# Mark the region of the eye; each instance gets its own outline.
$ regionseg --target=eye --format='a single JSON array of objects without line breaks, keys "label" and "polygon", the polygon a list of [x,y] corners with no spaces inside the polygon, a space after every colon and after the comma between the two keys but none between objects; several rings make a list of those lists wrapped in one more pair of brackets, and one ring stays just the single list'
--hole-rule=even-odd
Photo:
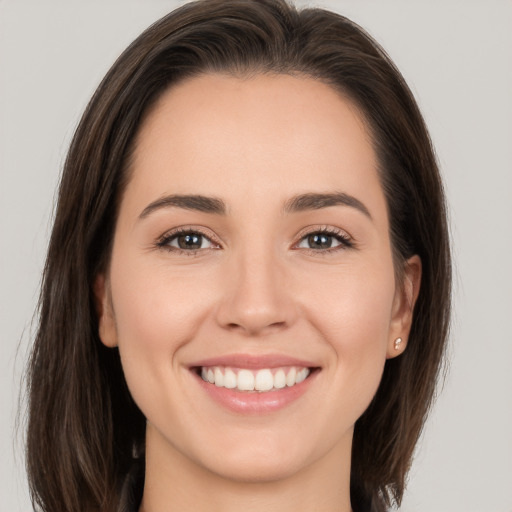
[{"label": "eye", "polygon": [[200,250],[204,250],[218,248],[218,244],[214,243],[211,239],[201,232],[194,230],[180,230],[167,234],[159,241],[157,245],[162,248],[169,250],[182,251],[192,253]]},{"label": "eye", "polygon": [[317,251],[326,251],[339,248],[347,247],[352,247],[353,245],[349,236],[341,231],[320,230],[318,231],[312,232],[302,237],[296,247],[301,249],[305,249]]}]

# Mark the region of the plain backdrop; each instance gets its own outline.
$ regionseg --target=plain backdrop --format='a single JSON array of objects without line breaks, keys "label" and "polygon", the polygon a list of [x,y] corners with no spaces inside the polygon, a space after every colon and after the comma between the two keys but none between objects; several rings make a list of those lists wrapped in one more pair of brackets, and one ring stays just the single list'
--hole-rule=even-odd
[{"label": "plain backdrop", "polygon": [[[382,44],[400,68],[418,100],[436,146],[449,200],[455,271],[454,314],[450,348],[450,369],[417,451],[402,512],[512,512],[512,28],[512,1],[503,0],[351,0],[335,1],[321,0],[307,4],[323,6],[347,15],[367,29]],[[23,369],[33,332],[31,325],[51,222],[55,189],[69,140],[89,97],[118,54],[149,24],[182,2],[163,0],[114,1],[36,0],[0,0],[0,481],[0,511],[31,511],[23,465],[23,414],[17,434],[15,428]]]}]

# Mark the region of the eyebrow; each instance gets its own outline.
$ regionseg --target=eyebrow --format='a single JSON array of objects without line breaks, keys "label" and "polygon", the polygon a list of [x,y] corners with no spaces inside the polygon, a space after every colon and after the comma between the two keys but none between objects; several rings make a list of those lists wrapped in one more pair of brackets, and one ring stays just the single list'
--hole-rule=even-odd
[{"label": "eyebrow", "polygon": [[362,213],[371,220],[372,217],[368,209],[361,201],[354,197],[343,192],[335,192],[333,193],[308,193],[295,196],[288,200],[285,204],[284,211],[288,213],[319,209],[342,205],[354,208]]},{"label": "eyebrow", "polygon": [[[370,219],[372,219],[371,215],[367,207],[358,199],[348,194],[341,192],[333,193],[307,193],[295,196],[286,201],[284,208],[284,213],[292,213],[325,208],[342,205],[352,207],[358,210]],[[224,201],[217,198],[200,195],[169,195],[158,199],[148,205],[139,216],[139,219],[143,219],[155,211],[160,209],[174,207],[195,211],[220,215],[225,215],[228,210]]]},{"label": "eyebrow", "polygon": [[153,212],[160,209],[172,207],[176,207],[184,209],[221,215],[225,215],[227,210],[225,203],[221,199],[199,195],[169,195],[158,199],[148,205],[139,216],[139,219],[143,219]]}]

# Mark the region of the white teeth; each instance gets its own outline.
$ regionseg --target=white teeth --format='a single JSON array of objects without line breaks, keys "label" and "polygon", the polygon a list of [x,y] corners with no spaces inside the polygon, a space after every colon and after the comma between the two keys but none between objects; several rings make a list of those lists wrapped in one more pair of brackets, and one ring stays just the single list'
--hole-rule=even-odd
[{"label": "white teeth", "polygon": [[224,376],[224,387],[231,389],[237,387],[237,377],[235,373],[230,369],[226,369]]},{"label": "white teeth", "polygon": [[278,370],[274,376],[274,387],[278,389],[283,389],[286,385],[286,376],[283,370],[281,369],[279,370]]},{"label": "white teeth", "polygon": [[271,371],[268,369],[264,369],[258,371],[256,375],[254,388],[259,391],[268,391],[274,387],[274,380]]},{"label": "white teeth", "polygon": [[216,367],[214,371],[215,385],[218,387],[223,387],[224,385],[224,376],[220,368]]},{"label": "white teeth", "polygon": [[296,379],[296,369],[294,368],[292,368],[289,372],[286,378],[286,385],[290,387],[297,383],[295,381]]},{"label": "white teeth", "polygon": [[201,367],[201,374],[202,379],[218,387],[224,387],[228,389],[237,389],[240,391],[250,391],[265,392],[285,388],[286,386],[291,387],[304,381],[308,376],[310,372],[309,368],[283,367],[285,368],[252,370],[246,369],[232,370],[234,369],[218,366],[214,367]]},{"label": "white teeth", "polygon": [[295,383],[298,384],[306,379],[307,376],[309,372],[308,371],[306,368],[304,368],[298,372],[296,376]]},{"label": "white teeth", "polygon": [[247,370],[240,370],[238,373],[238,389],[244,391],[250,391],[254,390],[254,380],[255,382],[254,376],[251,371]]}]

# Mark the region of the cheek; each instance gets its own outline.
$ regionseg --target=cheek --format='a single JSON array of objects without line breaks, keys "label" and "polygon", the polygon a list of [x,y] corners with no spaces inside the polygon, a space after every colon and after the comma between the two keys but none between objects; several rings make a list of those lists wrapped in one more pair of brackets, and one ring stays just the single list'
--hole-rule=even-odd
[{"label": "cheek", "polygon": [[322,336],[330,352],[327,370],[331,373],[336,389],[350,389],[350,394],[343,399],[352,402],[352,406],[357,412],[356,416],[362,414],[373,397],[379,384],[386,359],[395,287],[392,263],[380,264],[358,268],[353,267],[346,271],[341,267],[324,279],[322,287],[309,287],[306,311],[310,322]]},{"label": "cheek", "polygon": [[318,330],[328,330],[330,340],[343,352],[344,347],[355,350],[363,349],[365,345],[379,345],[386,342],[391,319],[395,287],[392,262],[382,261],[374,264],[362,265],[340,265],[319,276],[301,291],[297,290],[311,315],[312,322],[317,324]]},{"label": "cheek", "polygon": [[161,263],[141,264],[141,260],[125,258],[117,261],[112,266],[111,281],[114,313],[116,322],[119,348],[123,368],[129,388],[135,400],[139,405],[148,404],[148,395],[155,397],[160,393],[164,398],[169,385],[169,375],[179,377],[179,363],[177,355],[182,347],[193,339],[204,320],[205,312],[209,307],[208,282],[205,276],[194,276],[193,273],[176,270],[170,271],[169,266]]},{"label": "cheek", "polygon": [[127,259],[114,265],[111,278],[114,301],[114,310],[121,344],[141,344],[141,349],[160,348],[172,351],[178,346],[193,337],[202,315],[209,298],[207,277],[196,272],[173,268],[164,261],[145,263],[135,258]]}]

